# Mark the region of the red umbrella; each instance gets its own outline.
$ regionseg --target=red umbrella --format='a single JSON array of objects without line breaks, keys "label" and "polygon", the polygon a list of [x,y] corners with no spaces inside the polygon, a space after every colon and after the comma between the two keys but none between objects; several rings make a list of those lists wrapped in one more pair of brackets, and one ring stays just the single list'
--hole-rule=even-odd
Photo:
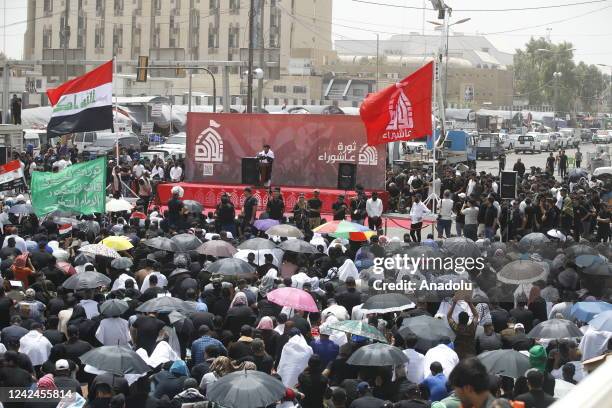
[{"label": "red umbrella", "polygon": [[272,291],[267,294],[267,299],[276,304],[293,308],[293,309],[311,312],[318,312],[319,310],[312,296],[307,292],[300,289],[289,287],[284,287]]},{"label": "red umbrella", "polygon": [[63,271],[66,275],[71,276],[75,274],[76,273],[76,269],[69,263],[67,262],[61,261],[56,263],[56,266]]}]

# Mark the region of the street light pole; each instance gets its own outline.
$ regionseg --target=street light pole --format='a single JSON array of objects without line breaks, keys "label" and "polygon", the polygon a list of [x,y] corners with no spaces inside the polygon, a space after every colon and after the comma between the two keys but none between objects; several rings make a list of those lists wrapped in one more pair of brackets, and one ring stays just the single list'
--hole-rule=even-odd
[{"label": "street light pole", "polygon": [[554,72],[553,75],[555,86],[554,91],[555,89],[554,95],[554,99],[553,103],[555,115],[556,116],[558,109],[559,89],[559,82],[562,76],[562,72]]}]

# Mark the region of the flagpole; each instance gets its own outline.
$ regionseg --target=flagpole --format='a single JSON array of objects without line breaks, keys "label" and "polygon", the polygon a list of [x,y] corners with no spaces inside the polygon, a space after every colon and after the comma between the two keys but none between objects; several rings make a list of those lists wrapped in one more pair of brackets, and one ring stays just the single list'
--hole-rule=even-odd
[{"label": "flagpole", "polygon": [[117,108],[117,99],[115,83],[116,71],[116,66],[117,62],[116,60],[116,56],[113,56],[113,76],[112,80],[113,96],[113,130],[116,135],[116,165],[119,166],[119,145],[118,143],[119,137],[117,129],[116,117],[118,113]]},{"label": "flagpole", "polygon": [[432,212],[435,214],[437,210],[437,197],[435,189],[436,185],[436,159],[437,141],[435,136],[436,130],[436,122],[435,118],[434,109],[433,109],[436,105],[437,100],[436,91],[436,66],[437,62],[434,57],[433,66],[433,70],[434,72],[432,84],[432,91],[433,95],[432,102],[432,113],[431,117],[432,123],[432,152],[433,156],[432,171],[432,194],[433,198],[432,203]]}]

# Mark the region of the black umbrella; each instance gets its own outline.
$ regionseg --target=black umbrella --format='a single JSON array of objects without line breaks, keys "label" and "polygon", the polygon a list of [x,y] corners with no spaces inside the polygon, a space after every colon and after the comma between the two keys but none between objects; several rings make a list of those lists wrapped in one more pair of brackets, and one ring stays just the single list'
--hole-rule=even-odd
[{"label": "black umbrella", "polygon": [[578,182],[580,179],[584,178],[588,180],[588,172],[585,170],[581,168],[573,168],[568,174],[569,180],[574,183]]},{"label": "black umbrella", "polygon": [[133,262],[131,258],[123,257],[115,259],[114,258],[111,262],[111,267],[118,270],[127,269],[131,268],[133,266]]},{"label": "black umbrella", "polygon": [[500,282],[511,284],[517,284],[534,282],[545,278],[547,274],[545,267],[541,264],[530,260],[517,260],[507,264],[498,272],[497,277]]},{"label": "black umbrella", "polygon": [[136,308],[136,311],[146,313],[168,313],[173,311],[177,311],[185,314],[189,314],[195,312],[195,306],[180,299],[168,296],[156,297],[145,302]]},{"label": "black umbrella", "polygon": [[181,250],[175,242],[168,238],[162,237],[154,237],[156,238],[149,239],[144,241],[145,245],[157,249],[170,252],[178,252]]},{"label": "black umbrella", "polygon": [[273,249],[277,247],[275,243],[267,239],[261,238],[253,238],[248,240],[241,243],[237,248],[240,250],[255,250],[253,251],[262,250]]},{"label": "black umbrella", "polygon": [[367,313],[382,313],[380,314],[396,312],[412,308],[416,305],[407,296],[399,293],[386,293],[372,296],[365,301],[362,307],[362,310],[367,310]]},{"label": "black umbrella", "polygon": [[453,340],[455,336],[446,319],[437,319],[433,317],[425,315],[408,318],[403,320],[402,326],[399,330],[399,334],[403,337],[415,336],[418,338],[417,347],[422,350],[427,350],[430,348],[439,344],[441,340],[446,338]]},{"label": "black umbrella", "polygon": [[602,276],[612,276],[612,264],[605,261],[601,262],[597,261],[591,265],[587,267],[582,269],[582,272],[589,275]]},{"label": "black umbrella", "polygon": [[448,238],[443,242],[442,249],[449,253],[451,255],[455,257],[473,258],[477,258],[481,256],[481,251],[473,240],[463,237],[451,237],[453,238]]},{"label": "black umbrella", "polygon": [[253,370],[245,370],[231,373],[224,376],[208,386],[206,395],[207,399],[227,408],[259,408],[268,406],[282,399],[286,391],[285,387],[281,381],[265,373]]},{"label": "black umbrella", "polygon": [[178,246],[179,250],[186,251],[194,250],[200,246],[202,242],[199,238],[192,234],[185,233],[179,234],[172,237],[171,240]]},{"label": "black umbrella", "polygon": [[199,202],[192,200],[184,200],[183,202],[184,208],[188,210],[189,212],[197,214],[201,214],[203,210],[203,206]]},{"label": "black umbrella", "polygon": [[532,338],[560,339],[567,338],[582,337],[583,334],[576,324],[568,320],[554,318],[542,322],[535,326],[527,335],[527,337]]},{"label": "black umbrella", "polygon": [[581,255],[599,255],[598,251],[594,248],[588,245],[582,244],[577,244],[571,246],[565,250],[565,255],[566,253],[567,258],[571,258],[573,259]]},{"label": "black umbrella", "polygon": [[523,252],[536,252],[544,246],[550,242],[550,240],[545,234],[537,232],[533,232],[535,233],[530,233],[521,238],[519,242],[519,249]]},{"label": "black umbrella", "polygon": [[317,248],[313,245],[307,242],[300,239],[292,239],[283,242],[277,246],[281,249],[285,251],[289,251],[298,253],[309,254],[318,254],[319,252]]},{"label": "black umbrella", "polygon": [[106,346],[98,347],[84,354],[79,358],[83,364],[89,365],[99,370],[118,375],[133,374],[144,374],[151,370],[151,369],[139,355],[126,346],[120,346]]},{"label": "black umbrella", "polygon": [[100,305],[100,313],[107,317],[116,317],[120,316],[124,313],[129,309],[129,304],[123,300],[115,299],[111,299],[104,302]]},{"label": "black umbrella", "polygon": [[476,357],[483,363],[489,374],[497,375],[501,375],[513,378],[517,378],[523,376],[527,370],[531,368],[528,356],[527,356],[520,352],[513,350],[495,350],[482,353]]},{"label": "black umbrella", "polygon": [[255,273],[255,269],[249,263],[237,258],[224,258],[226,259],[221,259],[213,263],[206,268],[207,271],[211,273],[218,273],[222,275],[228,276],[245,275],[249,275]]},{"label": "black umbrella", "polygon": [[103,286],[110,286],[112,280],[107,276],[97,272],[90,271],[77,274],[71,276],[63,282],[62,286],[67,289],[73,290],[88,289],[94,289]]},{"label": "black umbrella", "polygon": [[393,366],[402,364],[408,362],[408,357],[404,354],[402,350],[397,347],[382,343],[374,343],[360,348],[352,354],[347,363],[352,365],[367,366]]}]

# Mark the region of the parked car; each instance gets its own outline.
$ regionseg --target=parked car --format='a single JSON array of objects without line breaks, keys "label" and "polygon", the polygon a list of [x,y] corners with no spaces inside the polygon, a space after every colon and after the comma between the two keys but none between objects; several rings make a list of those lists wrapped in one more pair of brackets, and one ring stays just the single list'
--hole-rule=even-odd
[{"label": "parked car", "polygon": [[488,158],[490,161],[500,156],[504,151],[504,147],[499,135],[495,133],[480,133],[477,144],[477,158]]},{"label": "parked car", "polygon": [[97,157],[109,154],[114,154],[114,151],[117,141],[120,147],[126,147],[133,146],[136,150],[140,151],[140,141],[137,135],[111,137],[111,138],[106,137],[100,138],[100,134],[94,143],[84,148],[84,154]]},{"label": "parked car", "polygon": [[499,136],[502,138],[503,145],[505,149],[509,150],[514,149],[520,136],[520,134],[514,133],[510,134],[504,134]]},{"label": "parked car", "polygon": [[541,150],[536,148],[536,140],[533,134],[527,133],[529,134],[519,136],[515,145],[514,149],[517,154],[521,152],[525,153],[529,152],[534,154],[538,149],[541,153]]},{"label": "parked car", "polygon": [[580,141],[584,143],[585,142],[591,142],[592,140],[593,132],[589,129],[581,129],[580,136]]},{"label": "parked car", "polygon": [[592,142],[595,144],[607,144],[611,142],[612,142],[612,131],[602,130],[598,130],[596,134],[594,134],[592,138]]},{"label": "parked car", "polygon": [[172,155],[179,155],[184,156],[186,151],[186,133],[182,132],[171,136],[162,144],[156,146],[153,148],[159,150],[159,149],[168,151]]},{"label": "parked car", "polygon": [[539,151],[555,151],[558,147],[558,140],[556,135],[551,133],[539,133],[536,138],[536,142],[539,142]]}]

